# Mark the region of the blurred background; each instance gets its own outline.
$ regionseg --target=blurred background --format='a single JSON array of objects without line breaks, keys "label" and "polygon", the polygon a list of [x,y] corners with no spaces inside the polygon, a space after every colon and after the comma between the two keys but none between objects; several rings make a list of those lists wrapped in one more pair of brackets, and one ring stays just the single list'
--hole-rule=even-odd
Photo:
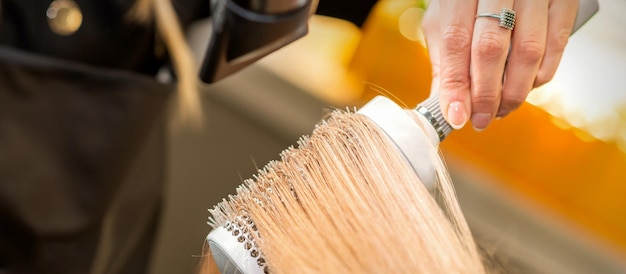
[{"label": "blurred background", "polygon": [[[476,132],[469,127],[454,133],[442,144],[442,151],[456,185],[461,204],[471,226],[485,252],[495,256],[496,262],[520,273],[626,273],[626,32],[626,20],[620,13],[626,9],[626,0],[600,0],[600,11],[571,38],[558,72],[552,82],[533,92],[524,106],[505,119],[495,122],[484,132]],[[321,1],[317,14],[310,20],[310,34],[222,82],[204,87],[202,98],[206,111],[205,128],[196,131],[186,130],[171,122],[168,130],[167,195],[152,273],[192,273],[201,256],[205,237],[211,229],[207,224],[208,209],[235,191],[235,187],[304,135],[308,134],[329,108],[358,107],[376,95],[383,94],[410,108],[428,96],[430,85],[430,66],[419,25],[424,9],[423,2],[414,0],[349,1]],[[211,23],[204,21],[192,27],[189,38],[200,59],[206,45]]]}]

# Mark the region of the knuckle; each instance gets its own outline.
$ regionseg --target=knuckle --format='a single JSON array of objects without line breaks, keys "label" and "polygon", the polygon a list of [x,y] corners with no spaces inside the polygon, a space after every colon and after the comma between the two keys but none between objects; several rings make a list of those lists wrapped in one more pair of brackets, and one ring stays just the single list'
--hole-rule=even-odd
[{"label": "knuckle", "polygon": [[468,79],[470,78],[460,74],[448,73],[447,72],[446,77],[441,77],[441,88],[445,90],[453,91],[462,90],[469,90],[470,80]]},{"label": "knuckle", "polygon": [[520,42],[517,50],[519,55],[524,62],[533,63],[539,63],[543,56],[545,52],[545,45],[537,40],[525,40]]},{"label": "knuckle", "polygon": [[508,44],[505,43],[498,33],[493,32],[489,31],[485,31],[478,36],[475,46],[475,51],[479,57],[491,59],[499,58],[503,56],[508,48]]},{"label": "knuckle", "polygon": [[494,108],[494,107],[498,102],[499,96],[495,93],[488,93],[484,92],[486,93],[474,94],[472,97],[472,105],[477,109],[486,109],[490,110]]},{"label": "knuckle", "polygon": [[558,52],[562,52],[565,48],[569,40],[569,39],[571,32],[569,29],[563,28],[564,29],[560,29],[553,34],[548,36],[548,44]]},{"label": "knuckle", "polygon": [[469,48],[471,39],[471,33],[468,27],[461,24],[452,24],[447,27],[442,35],[442,48],[448,51],[453,52],[465,52]]}]

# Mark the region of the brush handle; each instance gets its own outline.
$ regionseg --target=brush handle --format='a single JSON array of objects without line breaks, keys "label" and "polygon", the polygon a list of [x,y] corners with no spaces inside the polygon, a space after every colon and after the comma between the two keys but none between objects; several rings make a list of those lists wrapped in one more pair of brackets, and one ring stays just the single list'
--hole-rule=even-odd
[{"label": "brush handle", "polygon": [[584,24],[595,14],[596,14],[599,9],[599,5],[597,0],[579,0],[579,5],[578,10],[573,29],[572,34],[575,32]]},{"label": "brush handle", "polygon": [[429,124],[432,125],[438,137],[440,142],[444,140],[447,135],[451,133],[453,129],[451,125],[446,121],[442,113],[437,96],[432,96],[416,106],[415,110],[424,117]]}]

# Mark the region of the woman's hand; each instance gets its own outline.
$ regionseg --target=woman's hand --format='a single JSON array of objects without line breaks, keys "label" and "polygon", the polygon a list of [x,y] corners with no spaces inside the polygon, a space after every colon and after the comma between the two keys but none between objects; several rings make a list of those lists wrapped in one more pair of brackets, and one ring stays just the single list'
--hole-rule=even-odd
[{"label": "woman's hand", "polygon": [[[485,129],[494,118],[505,116],[522,104],[531,90],[551,80],[557,68],[573,27],[578,7],[578,0],[431,0],[423,20],[423,26],[433,70],[432,94],[439,93],[442,111],[448,122],[455,128],[461,128],[470,118],[474,127],[479,130]],[[489,13],[499,14],[503,7],[515,11],[516,17],[514,29],[510,30],[500,26],[497,18],[477,16],[478,14]]]}]

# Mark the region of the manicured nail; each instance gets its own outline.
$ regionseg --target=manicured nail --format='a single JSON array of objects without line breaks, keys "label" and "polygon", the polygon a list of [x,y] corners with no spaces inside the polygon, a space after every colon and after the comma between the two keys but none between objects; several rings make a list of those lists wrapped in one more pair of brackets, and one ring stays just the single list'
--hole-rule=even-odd
[{"label": "manicured nail", "polygon": [[508,115],[510,113],[507,111],[498,111],[497,115],[496,113],[496,118],[499,119],[500,119]]},{"label": "manicured nail", "polygon": [[448,113],[448,121],[450,124],[454,129],[461,129],[467,121],[467,115],[464,104],[462,102],[456,101],[457,102],[452,102],[449,104]]},{"label": "manicured nail", "polygon": [[489,113],[475,113],[471,115],[472,124],[475,130],[480,131],[484,130],[489,124],[491,121],[491,114]]}]

